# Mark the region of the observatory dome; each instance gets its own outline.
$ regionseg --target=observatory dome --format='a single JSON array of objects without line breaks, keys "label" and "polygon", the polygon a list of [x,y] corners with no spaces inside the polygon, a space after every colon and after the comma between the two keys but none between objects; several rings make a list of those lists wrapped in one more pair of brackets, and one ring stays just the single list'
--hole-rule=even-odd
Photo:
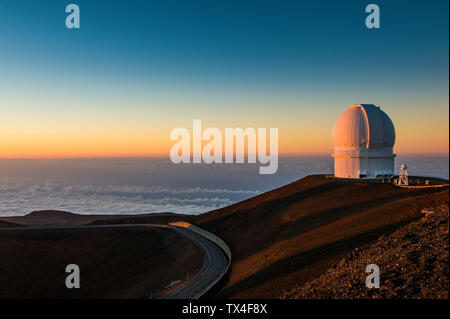
[{"label": "observatory dome", "polygon": [[394,159],[393,148],[395,141],[395,131],[394,126],[388,115],[375,105],[369,104],[358,104],[347,109],[338,119],[334,127],[333,132],[335,167],[335,176],[342,178],[376,179],[391,178],[394,174]]},{"label": "observatory dome", "polygon": [[333,141],[335,147],[344,148],[378,148],[393,147],[395,142],[395,130],[392,122],[385,112],[375,105],[369,104],[360,104],[348,108],[339,118],[336,123],[333,130]]}]

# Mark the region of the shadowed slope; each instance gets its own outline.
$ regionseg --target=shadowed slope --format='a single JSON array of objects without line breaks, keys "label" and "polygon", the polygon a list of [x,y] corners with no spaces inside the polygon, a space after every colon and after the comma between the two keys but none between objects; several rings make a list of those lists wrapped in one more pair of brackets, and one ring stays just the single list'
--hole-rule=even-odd
[{"label": "shadowed slope", "polygon": [[[24,216],[1,217],[0,222],[18,223],[19,224],[29,226],[43,226],[84,225],[93,223],[102,224],[106,224],[116,220],[126,218],[130,220],[134,219],[128,215],[114,215],[76,214],[71,212],[54,210],[43,210],[41,211],[34,211]],[[150,214],[143,214],[139,215],[139,218],[143,218],[147,216],[166,218],[177,216],[177,214],[167,213],[154,213]]]},{"label": "shadowed slope", "polygon": [[0,220],[0,228],[5,227],[21,227],[22,225],[15,223],[4,221]]},{"label": "shadowed slope", "polygon": [[388,183],[328,178],[323,175],[314,175],[227,207],[196,216],[162,214],[158,215],[123,216],[113,220],[106,216],[98,216],[94,223],[100,224],[121,223],[167,223],[173,221],[186,221],[196,224],[222,238],[230,247],[233,259],[227,281],[223,281],[215,290],[214,296],[222,297],[261,298],[276,298],[292,288],[319,276],[328,269],[330,264],[353,249],[375,241],[382,234],[389,233],[419,217],[422,209],[448,202],[448,187],[416,189],[400,188]]},{"label": "shadowed slope", "polygon": [[226,241],[231,248],[233,261],[229,282],[216,294],[221,297],[270,298],[280,296],[280,291],[316,277],[325,271],[333,260],[354,248],[376,240],[382,233],[391,232],[419,216],[422,208],[433,206],[448,199],[448,189],[428,189],[418,190],[400,189],[391,184],[363,182],[327,178],[318,175],[306,177],[298,181],[242,202],[192,218],[193,222],[214,233]]},{"label": "shadowed slope", "polygon": [[[149,298],[174,280],[184,280],[188,272],[192,277],[202,265],[203,252],[194,242],[182,235],[168,228],[135,227],[131,228],[63,229],[15,230],[0,230],[0,253],[2,257],[0,265],[0,298]],[[68,264],[76,264],[80,267],[81,289],[67,289],[65,285],[66,274],[65,269]]]}]

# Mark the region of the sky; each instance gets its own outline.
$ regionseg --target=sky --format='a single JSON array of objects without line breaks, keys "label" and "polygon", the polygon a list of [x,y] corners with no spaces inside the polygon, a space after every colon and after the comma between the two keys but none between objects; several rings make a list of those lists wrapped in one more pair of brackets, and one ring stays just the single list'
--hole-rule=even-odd
[{"label": "sky", "polygon": [[[1,0],[0,5],[0,158],[144,156],[167,156],[174,142],[169,140],[170,131],[178,126],[192,130],[192,121],[199,118],[205,127],[216,127],[222,130],[227,127],[277,127],[279,131],[279,150],[281,155],[323,154],[332,153],[332,128],[338,116],[353,104],[368,103],[380,106],[393,120],[397,136],[394,151],[400,154],[448,154],[449,146],[449,33],[449,1],[377,1],[381,14],[381,29],[366,29],[365,24],[367,1],[142,1],[43,0],[39,1]],[[65,7],[70,3],[78,3],[81,13],[81,29],[67,29]]]}]

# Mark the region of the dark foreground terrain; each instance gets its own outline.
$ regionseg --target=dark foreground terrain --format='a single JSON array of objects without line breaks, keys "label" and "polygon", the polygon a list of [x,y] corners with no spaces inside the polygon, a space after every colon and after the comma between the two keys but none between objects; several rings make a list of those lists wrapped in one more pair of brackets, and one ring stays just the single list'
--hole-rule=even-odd
[{"label": "dark foreground terrain", "polygon": [[3,227],[21,227],[22,225],[17,224],[0,220],[0,228]]},{"label": "dark foreground terrain", "polygon": [[[109,217],[111,216],[95,216],[85,221],[92,224],[133,223],[153,223],[162,224],[174,221],[189,221],[219,236],[229,245],[232,255],[232,263],[227,278],[207,296],[215,298],[300,298],[299,288],[324,274],[330,267],[353,251],[374,243],[382,236],[386,236],[422,217],[422,209],[448,204],[449,194],[448,187],[438,188],[399,188],[388,181],[378,183],[330,178],[324,175],[312,175],[287,185],[233,205],[196,216],[169,214]],[[190,262],[198,259],[198,251],[167,233],[161,233],[156,240],[142,236],[138,239],[110,243],[105,234],[97,233],[94,238],[110,249],[102,250],[83,242],[85,236],[68,237],[61,241],[51,239],[46,241],[38,238],[47,234],[34,234],[38,237],[30,245],[24,231],[17,231],[16,235],[8,239],[0,236],[0,254],[3,260],[13,256],[6,269],[6,277],[0,277],[0,289],[3,297],[16,284],[29,288],[33,281],[23,281],[17,274],[32,273],[34,260],[41,258],[38,273],[46,277],[45,265],[53,262],[61,254],[65,259],[52,268],[52,273],[61,271],[61,265],[74,259],[68,256],[90,256],[86,263],[90,265],[90,280],[96,281],[96,288],[84,293],[83,297],[98,295],[108,297],[114,295],[105,290],[105,286],[125,297],[142,296],[142,287],[158,287],[170,280],[178,280],[188,266],[195,268]],[[416,280],[431,280],[428,265],[418,269]],[[405,283],[393,280],[388,286],[399,293]],[[140,287],[140,293],[129,293],[122,284],[123,280],[130,287]],[[30,289],[33,296],[47,297],[48,292]],[[114,267],[102,268],[102,264],[112,259],[118,261]],[[28,218],[27,223],[42,224],[37,215]],[[412,267],[414,255],[405,259],[404,267]],[[365,269],[355,269],[353,275],[366,277]],[[416,296],[416,292],[407,289],[403,295],[408,298]],[[426,295],[434,298],[442,296],[436,291],[431,291]],[[8,222],[21,223],[21,219],[2,219]],[[448,272],[448,268],[436,268],[434,272]],[[431,249],[440,249],[438,244],[430,243]],[[28,258],[21,258],[21,253],[24,249]],[[65,274],[60,274],[57,280],[62,281]],[[52,214],[52,220],[62,222]],[[152,267],[145,267],[145,259]],[[407,254],[408,247],[402,247]],[[148,279],[145,285],[140,282]],[[21,288],[22,293],[29,291]],[[128,278],[134,278],[132,283]]]},{"label": "dark foreground terrain", "polygon": [[227,207],[196,216],[163,216],[155,217],[147,216],[119,219],[113,222],[122,223],[135,222],[139,223],[183,220],[191,222],[221,237],[230,247],[233,258],[231,268],[227,280],[209,296],[223,298],[282,298],[285,291],[290,291],[320,276],[334,263],[355,249],[374,242],[382,235],[391,233],[403,226],[420,218],[422,209],[437,206],[449,201],[448,187],[411,189],[397,187],[388,181],[378,183],[330,178],[324,175],[311,175],[282,187]]},{"label": "dark foreground terrain", "polygon": [[[441,298],[448,299],[449,285],[449,208],[447,204],[442,206],[430,209],[426,216],[401,228],[390,235],[382,235],[376,243],[359,249],[357,248],[330,268],[326,273],[302,286],[283,293],[281,297],[288,298]],[[380,289],[368,289],[365,285],[365,279],[368,274],[364,274],[366,266],[373,263],[380,267]]]},{"label": "dark foreground terrain", "polygon": [[[109,224],[116,220],[120,220],[125,218],[129,221],[133,221],[130,215],[91,215],[77,214],[65,211],[47,210],[41,211],[34,211],[24,216],[0,217],[0,227],[15,226],[38,226],[36,227],[45,226],[71,226],[93,224],[100,220],[99,224]],[[171,218],[175,218],[179,215],[170,213],[156,213],[152,214],[147,214],[137,215],[141,217],[150,216],[155,220],[159,217],[164,219]]]},{"label": "dark foreground terrain", "polygon": [[421,217],[423,209],[448,203],[449,193],[447,188],[403,189],[389,183],[373,183],[358,181],[342,180],[317,175],[306,177],[293,183],[231,206],[195,217],[195,222],[221,237],[230,245],[234,259],[229,280],[215,296],[233,298],[280,298],[284,290],[289,291],[323,274],[331,265],[354,249],[376,241],[382,235],[392,233],[397,229]]},{"label": "dark foreground terrain", "polygon": [[[0,231],[0,298],[149,298],[174,280],[185,280],[187,272],[194,274],[202,266],[203,252],[187,238],[169,229],[142,228],[103,229],[26,230]],[[68,290],[65,285],[65,267],[69,264],[77,264],[81,271],[81,288]]]}]

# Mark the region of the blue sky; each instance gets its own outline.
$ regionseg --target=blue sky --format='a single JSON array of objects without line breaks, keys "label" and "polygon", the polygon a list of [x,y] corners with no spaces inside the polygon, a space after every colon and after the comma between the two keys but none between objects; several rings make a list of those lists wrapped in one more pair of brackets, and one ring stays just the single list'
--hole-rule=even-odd
[{"label": "blue sky", "polygon": [[[131,127],[141,118],[153,115],[165,123],[168,131],[180,123],[190,123],[195,116],[202,116],[217,126],[228,124],[212,122],[216,116],[227,119],[228,110],[243,110],[242,125],[269,126],[273,108],[290,115],[277,118],[276,125],[289,127],[289,134],[303,134],[290,128],[291,115],[319,124],[325,114],[330,126],[345,108],[356,103],[373,103],[382,106],[407,133],[407,123],[402,121],[403,113],[412,112],[409,122],[415,125],[424,117],[426,125],[432,127],[438,118],[440,130],[433,132],[443,141],[434,149],[442,150],[448,138],[448,118],[448,91],[448,1],[376,1],[381,11],[381,29],[365,28],[365,7],[370,1],[71,1],[79,5],[81,12],[81,30],[70,30],[65,27],[65,7],[70,1],[39,1],[1,0],[0,5],[0,116],[11,125],[20,126],[17,120],[32,112],[45,123],[46,118],[53,117],[61,122],[76,110],[81,121],[92,116],[105,116],[107,131],[123,113],[134,113],[136,118],[128,118]],[[251,115],[259,110],[267,111],[267,117],[258,124]],[[172,122],[163,115],[167,110],[180,117]],[[405,139],[406,150],[412,142]],[[236,124],[230,115],[229,125]]]},{"label": "blue sky", "polygon": [[[389,76],[409,82],[408,78],[416,74],[431,75],[441,81],[447,80],[448,73],[442,68],[448,60],[448,1],[435,1],[431,4],[421,1],[378,1],[381,11],[381,30],[367,29],[364,24],[366,1],[312,1],[308,2],[292,1],[76,1],[81,10],[81,30],[69,30],[65,28],[65,6],[71,1],[5,1],[0,4],[1,56],[4,62],[23,62],[37,69],[44,68],[51,72],[73,72],[74,77],[86,68],[94,73],[120,74],[138,80],[142,78],[181,82],[188,80],[194,84],[241,85],[252,87],[261,85],[296,89],[297,85],[311,85],[338,80],[366,86],[377,85]],[[422,85],[431,86],[430,81],[423,81]],[[354,79],[363,76],[364,81]]]}]

